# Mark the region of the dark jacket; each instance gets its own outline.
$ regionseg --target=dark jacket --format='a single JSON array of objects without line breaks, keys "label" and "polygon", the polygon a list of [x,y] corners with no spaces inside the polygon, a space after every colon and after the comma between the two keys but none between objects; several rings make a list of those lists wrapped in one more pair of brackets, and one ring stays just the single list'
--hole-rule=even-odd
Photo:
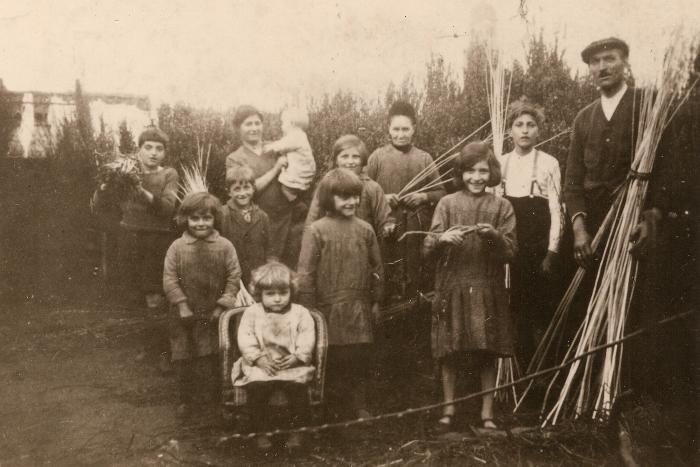
[{"label": "dark jacket", "polygon": [[253,205],[250,222],[246,222],[240,209],[236,207],[232,200],[222,207],[221,226],[221,235],[232,242],[236,250],[241,267],[244,285],[248,287],[252,271],[265,263],[270,253],[269,247],[270,225],[269,219],[266,213],[256,205]]},{"label": "dark jacket", "polygon": [[630,87],[625,92],[610,120],[605,118],[599,98],[579,112],[574,121],[572,139],[566,166],[565,179],[563,194],[569,215],[574,216],[582,212],[588,216],[587,224],[592,231],[596,230],[612,203],[616,189],[623,183],[627,176],[634,156],[640,101],[639,92]]}]

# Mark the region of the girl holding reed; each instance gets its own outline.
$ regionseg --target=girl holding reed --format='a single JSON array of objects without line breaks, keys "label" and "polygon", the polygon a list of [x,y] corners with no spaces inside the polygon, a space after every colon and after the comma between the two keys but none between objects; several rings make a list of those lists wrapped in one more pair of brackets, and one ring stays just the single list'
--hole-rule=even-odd
[{"label": "girl holding reed", "polygon": [[[448,402],[454,399],[458,369],[466,364],[479,370],[482,390],[494,388],[496,379],[496,359],[513,354],[513,338],[507,294],[504,283],[504,264],[512,259],[516,252],[515,217],[511,203],[486,191],[487,186],[496,186],[500,181],[500,167],[489,147],[483,141],[466,145],[453,163],[454,183],[462,189],[439,200],[432,220],[431,233],[424,240],[424,255],[437,257],[437,268],[435,294],[432,310],[432,354],[440,366],[444,400]],[[482,397],[481,419],[483,428],[495,430],[493,407],[494,393],[488,393]],[[452,428],[455,411],[455,405],[446,405],[438,425],[441,430],[448,431]]]}]

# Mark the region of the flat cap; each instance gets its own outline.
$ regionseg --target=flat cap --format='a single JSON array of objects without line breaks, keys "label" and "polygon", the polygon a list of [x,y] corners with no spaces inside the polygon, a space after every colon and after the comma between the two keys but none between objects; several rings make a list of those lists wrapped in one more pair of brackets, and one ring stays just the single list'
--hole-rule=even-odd
[{"label": "flat cap", "polygon": [[618,38],[610,37],[590,43],[581,53],[582,60],[588,65],[593,54],[603,51],[608,50],[616,49],[621,51],[624,58],[627,58],[629,54],[629,47],[626,42]]}]

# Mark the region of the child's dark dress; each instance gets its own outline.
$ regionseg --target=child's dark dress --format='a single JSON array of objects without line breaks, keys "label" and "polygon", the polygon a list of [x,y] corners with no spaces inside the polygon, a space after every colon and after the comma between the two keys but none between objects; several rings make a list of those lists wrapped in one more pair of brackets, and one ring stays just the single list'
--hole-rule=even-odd
[{"label": "child's dark dress", "polygon": [[432,313],[432,351],[434,358],[442,358],[452,354],[476,351],[486,351],[496,356],[510,356],[513,352],[513,333],[507,293],[504,282],[504,264],[516,255],[516,223],[512,206],[507,200],[488,193],[474,195],[465,191],[461,191],[442,198],[436,207],[430,232],[441,233],[453,226],[472,226],[478,223],[489,223],[500,233],[500,239],[490,242],[473,233],[467,234],[461,246],[438,244],[438,235],[429,235],[424,242],[425,252],[437,254],[436,292]]},{"label": "child's dark dress", "polygon": [[329,345],[340,345],[373,343],[373,336],[371,310],[372,303],[380,300],[383,292],[383,268],[376,236],[371,226],[367,223],[355,217],[326,216],[307,227],[303,237],[301,254],[299,260],[300,290],[300,300],[303,304],[317,307],[325,316],[328,323]]}]

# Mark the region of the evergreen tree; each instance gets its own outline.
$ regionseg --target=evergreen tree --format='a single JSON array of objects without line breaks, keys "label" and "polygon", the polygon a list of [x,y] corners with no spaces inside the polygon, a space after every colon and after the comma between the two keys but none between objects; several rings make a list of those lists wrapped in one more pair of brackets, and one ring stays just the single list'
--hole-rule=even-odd
[{"label": "evergreen tree", "polygon": [[84,95],[80,81],[81,80],[76,80],[74,97],[76,110],[76,119],[77,127],[80,139],[81,139],[80,144],[82,150],[91,152],[94,147],[94,131],[92,127],[92,121],[88,98]]},{"label": "evergreen tree", "polygon": [[137,146],[134,140],[133,134],[129,129],[125,120],[122,120],[119,125],[119,152],[122,154],[132,154],[136,152]]}]

